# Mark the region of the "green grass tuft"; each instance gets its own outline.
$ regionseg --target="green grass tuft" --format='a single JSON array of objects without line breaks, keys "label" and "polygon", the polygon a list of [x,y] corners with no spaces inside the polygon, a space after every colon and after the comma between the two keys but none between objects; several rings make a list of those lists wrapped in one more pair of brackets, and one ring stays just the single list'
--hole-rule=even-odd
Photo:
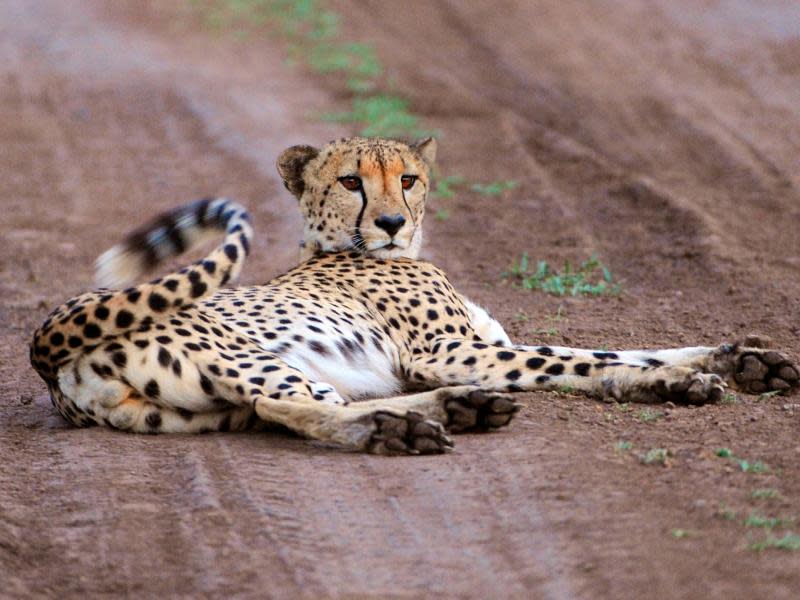
[{"label": "green grass tuft", "polygon": [[456,175],[441,177],[436,179],[436,188],[430,193],[433,197],[450,199],[454,197],[456,192],[455,188],[463,184],[465,180],[462,176]]},{"label": "green grass tuft", "polygon": [[640,458],[643,463],[648,465],[653,464],[667,465],[671,454],[670,450],[663,448],[654,448],[650,450]]},{"label": "green grass tuft", "polygon": [[716,456],[723,458],[727,458],[737,463],[742,471],[748,473],[764,473],[770,471],[770,467],[765,463],[759,460],[752,462],[735,456],[729,448],[721,447],[715,451]]},{"label": "green grass tuft", "polygon": [[637,413],[637,417],[640,421],[645,422],[654,422],[663,417],[664,413],[660,411],[655,410],[648,408],[644,408]]},{"label": "green grass tuft", "polygon": [[615,445],[615,450],[618,452],[630,451],[633,447],[633,443],[629,441],[625,440],[619,440]]},{"label": "green grass tuft", "polygon": [[737,463],[742,471],[748,473],[762,473],[767,472],[770,470],[769,466],[765,463],[761,461],[750,462],[744,459],[734,458]]},{"label": "green grass tuft", "polygon": [[773,488],[763,488],[761,489],[756,489],[751,493],[751,497],[759,499],[770,499],[779,497],[779,491]]},{"label": "green grass tuft", "polygon": [[800,535],[792,533],[786,533],[783,537],[779,538],[770,535],[765,539],[763,541],[752,544],[750,548],[757,551],[761,551],[772,548],[777,549],[793,551],[800,551]]},{"label": "green grass tuft", "polygon": [[449,219],[450,217],[450,211],[447,209],[441,208],[443,209],[438,209],[434,217],[437,220],[441,221],[445,221]]},{"label": "green grass tuft", "polygon": [[694,531],[682,529],[673,529],[669,532],[674,538],[679,539],[683,539],[696,536],[696,534]]},{"label": "green grass tuft", "polygon": [[750,514],[744,523],[746,527],[755,527],[771,529],[778,527],[781,527],[790,523],[794,522],[794,519],[786,519],[775,517],[767,517],[762,515]]},{"label": "green grass tuft", "polygon": [[517,182],[513,180],[506,180],[504,181],[497,181],[486,184],[476,183],[472,185],[470,189],[473,191],[483,195],[494,196],[500,195],[506,191],[510,190],[517,186]]},{"label": "green grass tuft", "polygon": [[360,133],[367,137],[396,137],[406,135],[421,137],[431,133],[418,128],[418,118],[408,110],[409,102],[399,96],[381,95],[354,98],[352,111],[340,113],[326,113],[320,116],[324,120],[345,123],[361,123],[366,124]]},{"label": "green grass tuft", "polygon": [[508,278],[525,289],[538,290],[558,296],[572,295],[570,296],[584,295],[588,296],[617,295],[622,291],[619,283],[615,283],[609,269],[599,261],[596,255],[574,267],[568,260],[561,271],[556,271],[545,261],[538,261],[533,270],[527,253],[524,253],[518,263],[512,265],[508,271],[503,273],[504,278]]},{"label": "green grass tuft", "polygon": [[381,75],[382,67],[372,47],[362,43],[344,43],[338,44],[326,43],[316,45],[308,51],[307,59],[310,67],[320,73],[344,72],[354,77],[361,78],[373,78]]}]

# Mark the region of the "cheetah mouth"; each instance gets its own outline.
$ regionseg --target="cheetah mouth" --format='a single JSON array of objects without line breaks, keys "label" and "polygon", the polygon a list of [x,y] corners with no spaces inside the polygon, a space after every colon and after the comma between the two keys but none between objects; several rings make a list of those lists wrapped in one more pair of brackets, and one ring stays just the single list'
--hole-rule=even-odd
[{"label": "cheetah mouth", "polygon": [[371,251],[375,251],[382,250],[380,251],[402,250],[407,248],[407,244],[405,244],[396,240],[390,240],[386,242],[381,242],[377,244],[373,247],[368,249]]},{"label": "cheetah mouth", "polygon": [[366,255],[374,254],[384,256],[400,251],[401,252],[408,248],[408,244],[395,240],[390,240],[386,241],[380,241],[368,243],[351,243],[346,249],[353,250]]}]

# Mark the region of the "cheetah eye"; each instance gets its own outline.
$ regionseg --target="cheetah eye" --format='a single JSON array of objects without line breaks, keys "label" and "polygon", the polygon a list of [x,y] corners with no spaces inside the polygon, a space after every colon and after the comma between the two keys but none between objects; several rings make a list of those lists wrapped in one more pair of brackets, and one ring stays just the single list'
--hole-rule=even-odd
[{"label": "cheetah eye", "polygon": [[412,188],[418,178],[416,175],[403,175],[401,178],[401,185],[404,190],[408,190]]},{"label": "cheetah eye", "polygon": [[355,176],[347,176],[338,178],[338,180],[344,188],[350,191],[357,191],[361,190],[362,186],[362,182],[360,178]]}]

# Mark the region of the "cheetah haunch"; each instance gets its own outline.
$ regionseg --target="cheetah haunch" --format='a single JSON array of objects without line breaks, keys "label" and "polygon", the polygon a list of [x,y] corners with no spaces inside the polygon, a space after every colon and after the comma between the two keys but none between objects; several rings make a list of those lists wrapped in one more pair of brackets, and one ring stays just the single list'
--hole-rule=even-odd
[{"label": "cheetah haunch", "polygon": [[416,259],[422,242],[422,221],[437,144],[431,138],[412,145],[381,139],[348,138],[318,149],[299,145],[283,152],[277,166],[287,188],[297,197],[305,221],[302,264],[262,286],[220,289],[238,276],[251,244],[252,228],[244,208],[226,199],[204,199],[164,214],[100,257],[97,267],[99,284],[114,288],[194,245],[207,234],[224,230],[224,241],[204,259],[154,281],[120,290],[105,289],[77,296],[56,309],[36,332],[31,347],[31,363],[45,381],[58,411],[74,425],[102,424],[134,432],[194,432],[239,430],[274,421],[310,438],[380,454],[444,452],[453,446],[446,431],[487,430],[506,426],[519,408],[507,393],[568,387],[598,397],[627,401],[717,402],[726,384],[745,391],[782,390],[798,386],[798,369],[781,353],[740,345],[615,352],[514,344],[490,314],[456,292],[441,269]]}]

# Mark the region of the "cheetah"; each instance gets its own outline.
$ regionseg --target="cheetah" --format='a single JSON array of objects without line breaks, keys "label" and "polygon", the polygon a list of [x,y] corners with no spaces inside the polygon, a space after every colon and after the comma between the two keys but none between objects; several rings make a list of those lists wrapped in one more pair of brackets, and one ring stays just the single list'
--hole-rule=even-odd
[{"label": "cheetah", "polygon": [[[614,401],[703,403],[719,401],[726,386],[753,393],[798,387],[799,370],[787,356],[754,343],[672,349],[608,351],[513,343],[496,319],[455,290],[442,270],[418,258],[436,143],[431,137],[411,144],[385,139],[345,138],[321,147],[294,146],[281,153],[276,166],[288,191],[298,200],[304,223],[301,264],[261,286],[223,287],[239,275],[254,235],[247,211],[225,198],[202,199],[163,214],[99,257],[97,265],[98,290],[75,297],[55,309],[34,334],[30,350],[31,363],[47,385],[53,404],[64,418],[76,426],[103,425],[135,433],[238,431],[276,422],[314,441],[377,454],[421,454],[447,452],[453,447],[450,432],[494,430],[508,425],[520,407],[512,393],[568,387],[588,395]],[[213,235],[225,237],[208,255],[186,267],[144,284],[123,287],[142,273]]]}]

